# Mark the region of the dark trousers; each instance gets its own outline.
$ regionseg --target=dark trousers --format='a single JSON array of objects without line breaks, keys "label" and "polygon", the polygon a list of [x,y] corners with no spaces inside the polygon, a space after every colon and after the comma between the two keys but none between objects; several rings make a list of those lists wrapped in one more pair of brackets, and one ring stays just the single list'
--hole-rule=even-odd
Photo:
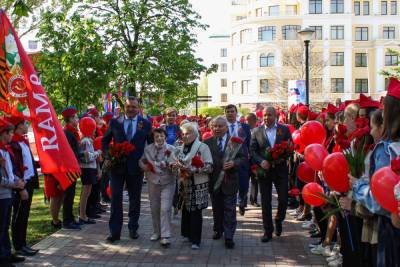
[{"label": "dark trousers", "polygon": [[257,203],[258,195],[258,190],[259,192],[258,186],[258,182],[257,177],[253,174],[251,174],[250,177],[251,184],[250,197],[250,201],[253,205],[253,203]]},{"label": "dark trousers", "polygon": [[91,192],[88,198],[87,202],[86,213],[88,217],[92,217],[95,215],[96,215],[97,208],[99,207],[100,199],[100,181],[96,182],[98,183],[92,185]]},{"label": "dark trousers", "polygon": [[262,214],[263,220],[264,233],[268,235],[272,235],[274,228],[272,220],[272,185],[274,184],[278,194],[278,210],[275,219],[280,222],[284,221],[286,215],[286,211],[288,202],[288,178],[286,177],[284,178],[276,176],[271,175],[264,178],[259,179],[259,187],[261,195]]},{"label": "dark trousers", "polygon": [[377,267],[377,244],[363,243],[362,244],[362,258],[363,256],[362,262],[362,266],[365,267]]},{"label": "dark trousers", "polygon": [[109,186],[110,180],[110,173],[108,172],[103,172],[101,180],[99,181],[101,185],[101,194],[102,200],[106,202],[110,201],[110,199],[108,195],[107,194],[107,187]]},{"label": "dark trousers", "polygon": [[202,227],[203,220],[202,215],[202,210],[188,211],[184,205],[182,209],[181,228],[181,235],[188,238],[192,244],[200,245],[201,241]]},{"label": "dark trousers", "polygon": [[247,205],[247,197],[249,189],[249,168],[248,163],[246,163],[242,165],[239,170],[239,190],[238,197],[239,207],[246,207]]},{"label": "dark trousers", "polygon": [[341,247],[340,251],[343,257],[343,266],[349,266],[353,267],[362,266],[361,239],[363,220],[357,216],[347,215],[347,218],[340,215],[337,216],[338,221],[340,238],[341,238]]},{"label": "dark trousers", "polygon": [[395,267],[400,267],[400,229],[395,228],[391,223],[391,219],[384,216],[379,216],[378,240],[377,253],[377,265],[380,267],[384,267],[388,266]]},{"label": "dark trousers", "polygon": [[27,231],[28,221],[33,194],[33,190],[32,181],[30,180],[26,183],[25,188],[28,192],[29,198],[26,200],[21,200],[20,195],[17,193],[14,198],[13,202],[12,215],[12,222],[11,224],[13,245],[15,250],[19,250],[23,247],[27,245],[26,242],[26,237]]},{"label": "dark trousers", "polygon": [[75,194],[76,186],[76,182],[74,182],[66,189],[64,193],[63,206],[63,224],[66,225],[75,222],[75,219],[73,214],[73,210]]},{"label": "dark trousers", "polygon": [[237,224],[236,213],[236,203],[237,199],[236,194],[232,195],[226,195],[221,191],[210,194],[212,203],[213,218],[214,222],[213,229],[216,232],[220,233],[224,233],[225,239],[233,239]]},{"label": "dark trousers", "polygon": [[321,208],[322,207],[314,207],[313,209],[316,221],[320,230],[321,236],[321,243],[326,237],[328,225],[328,218],[322,220],[325,215],[325,214]]},{"label": "dark trousers", "polygon": [[109,223],[110,234],[115,237],[120,237],[123,221],[123,207],[122,203],[123,199],[123,190],[125,182],[127,187],[129,198],[129,207],[128,216],[129,220],[128,225],[129,230],[135,232],[139,227],[138,221],[140,215],[141,195],[143,180],[143,174],[133,175],[123,175],[112,173],[111,176],[111,189],[112,193],[111,204],[111,213]]},{"label": "dark trousers", "polygon": [[0,264],[9,262],[11,255],[11,245],[8,231],[11,219],[12,200],[13,199],[10,198],[6,199],[0,199]]}]

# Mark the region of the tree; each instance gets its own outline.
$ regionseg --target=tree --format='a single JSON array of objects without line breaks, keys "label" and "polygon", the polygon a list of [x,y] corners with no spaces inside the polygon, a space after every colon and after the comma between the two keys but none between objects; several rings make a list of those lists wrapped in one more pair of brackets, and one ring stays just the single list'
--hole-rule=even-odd
[{"label": "tree", "polygon": [[82,19],[79,13],[74,13],[70,16],[62,12],[46,12],[43,16],[43,21],[38,35],[43,45],[43,49],[41,57],[38,63],[38,67],[41,73],[41,79],[56,110],[59,111],[63,108],[70,105],[75,105],[80,109],[85,108],[89,104],[99,105],[101,94],[110,90],[110,81],[113,78],[115,57],[114,51],[106,52],[106,47],[98,31],[96,21],[89,19]]},{"label": "tree", "polygon": [[197,85],[194,81],[198,80],[200,73],[207,69],[201,64],[202,60],[194,56],[194,48],[197,43],[196,36],[192,33],[194,29],[207,27],[199,22],[200,16],[194,11],[187,0],[104,0],[102,1],[87,1],[87,5],[83,6],[82,10],[92,10],[91,15],[99,19],[106,37],[108,46],[112,47],[117,51],[118,57],[116,68],[118,79],[123,89],[129,91],[129,95],[137,95],[150,99],[156,99],[160,96],[164,105],[182,107],[193,101],[195,96],[195,89]]},{"label": "tree", "polygon": [[381,74],[388,78],[392,77],[397,79],[400,80],[400,51],[397,51],[392,49],[388,49],[388,52],[392,55],[397,56],[397,66],[391,67],[384,70],[381,70]]}]

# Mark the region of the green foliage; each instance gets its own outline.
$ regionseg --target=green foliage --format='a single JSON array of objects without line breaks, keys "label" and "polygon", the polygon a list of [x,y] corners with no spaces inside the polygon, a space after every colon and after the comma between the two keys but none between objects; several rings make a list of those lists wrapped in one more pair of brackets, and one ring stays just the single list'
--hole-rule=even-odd
[{"label": "green foliage", "polygon": [[387,77],[392,77],[397,79],[400,80],[400,51],[392,50],[394,49],[389,49],[388,52],[392,54],[397,56],[398,58],[397,66],[393,67],[390,68],[386,70],[382,70],[381,73],[383,75]]},{"label": "green foliage", "polygon": [[107,42],[107,46],[115,50],[118,55],[118,59],[115,65],[118,81],[122,86],[123,91],[128,90],[131,95],[138,95],[148,101],[155,95],[160,96],[163,103],[167,106],[183,107],[194,101],[197,84],[193,82],[199,78],[200,73],[206,70],[201,63],[201,59],[195,57],[193,49],[197,43],[196,36],[192,33],[194,29],[207,27],[199,22],[199,15],[193,11],[191,4],[186,0],[140,0],[122,1],[114,0],[92,1],[87,0],[85,4],[81,9],[86,11],[90,10],[92,16],[99,19]]},{"label": "green foliage", "polygon": [[[211,117],[215,117],[219,115],[223,115],[224,114],[224,110],[220,107],[202,107],[198,109],[198,114],[201,115],[206,115]],[[195,115],[195,110],[192,110],[192,115]]]},{"label": "green foliage", "polygon": [[101,94],[110,91],[110,81],[113,76],[114,70],[115,54],[113,50],[106,52],[107,48],[100,35],[99,35],[97,22],[93,20],[81,18],[80,14],[75,12],[70,17],[63,12],[47,12],[43,14],[43,19],[38,36],[41,39],[43,47],[42,54],[38,64],[38,68],[41,73],[41,80],[56,110],[59,111],[63,108],[70,105],[74,105],[81,109],[85,108],[89,104],[99,105]]},{"label": "green foliage", "polygon": [[250,113],[250,109],[248,108],[239,108],[239,113],[243,115],[244,116],[246,116]]}]

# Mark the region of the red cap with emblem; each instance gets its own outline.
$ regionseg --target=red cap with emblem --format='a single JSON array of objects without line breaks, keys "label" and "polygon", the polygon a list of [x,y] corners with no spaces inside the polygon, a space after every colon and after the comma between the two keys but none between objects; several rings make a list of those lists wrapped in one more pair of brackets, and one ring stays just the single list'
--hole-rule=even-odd
[{"label": "red cap with emblem", "polygon": [[388,86],[387,95],[387,96],[391,96],[399,100],[400,100],[400,81],[392,77],[391,79],[390,77],[390,82]]},{"label": "red cap with emblem", "polygon": [[68,107],[62,110],[61,115],[65,118],[75,116],[77,113],[77,108],[73,106],[69,106],[71,107]]},{"label": "red cap with emblem", "polygon": [[307,106],[302,105],[297,108],[297,113],[301,115],[301,116],[308,117],[309,109]]}]

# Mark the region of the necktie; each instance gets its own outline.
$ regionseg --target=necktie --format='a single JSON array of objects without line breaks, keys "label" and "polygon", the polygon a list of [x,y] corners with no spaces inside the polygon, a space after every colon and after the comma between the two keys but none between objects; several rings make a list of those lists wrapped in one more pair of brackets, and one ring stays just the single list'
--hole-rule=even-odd
[{"label": "necktie", "polygon": [[230,135],[233,136],[234,135],[235,125],[233,124],[231,124],[230,129]]},{"label": "necktie", "polygon": [[130,143],[133,133],[133,126],[132,124],[133,120],[132,119],[128,119],[128,124],[129,122],[127,130],[127,138]]},{"label": "necktie", "polygon": [[219,138],[218,144],[218,148],[221,153],[223,150],[223,138]]}]

